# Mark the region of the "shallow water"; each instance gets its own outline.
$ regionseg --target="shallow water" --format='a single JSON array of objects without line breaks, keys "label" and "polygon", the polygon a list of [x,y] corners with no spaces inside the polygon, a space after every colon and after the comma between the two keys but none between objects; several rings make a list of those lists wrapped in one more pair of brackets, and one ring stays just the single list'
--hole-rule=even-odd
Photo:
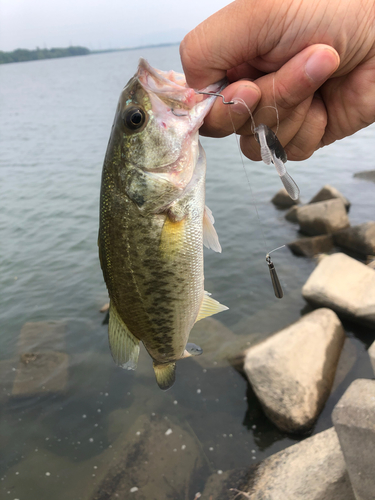
[{"label": "shallow water", "polygon": [[[186,427],[199,445],[207,466],[195,478],[196,491],[201,491],[209,474],[250,465],[295,442],[267,421],[245,379],[229,366],[204,368],[193,359],[179,363],[176,384],[165,394],[156,387],[149,357],[142,351],[139,369],[134,373],[124,372],[112,363],[107,343],[107,328],[98,309],[108,300],[97,256],[98,204],[102,163],[118,97],[123,86],[132,75],[141,55],[159,69],[181,69],[176,46],[0,66],[0,109],[1,289],[1,318],[0,359],[3,372],[9,364],[9,379],[3,378],[0,394],[0,489],[5,498],[28,500],[88,498],[87,488],[95,486],[99,473],[111,457],[119,434],[144,415],[166,417],[177,426]],[[207,154],[207,203],[214,213],[223,254],[206,253],[205,264],[206,289],[230,310],[216,317],[238,336],[252,334],[258,339],[297,320],[307,308],[299,290],[316,265],[312,260],[294,257],[286,248],[272,255],[286,295],[281,302],[274,297],[265,260],[265,252],[297,238],[297,230],[269,200],[282,185],[273,167],[245,160],[250,189],[233,136],[224,139],[201,139]],[[352,201],[350,217],[352,225],[375,219],[374,183],[352,178],[355,172],[373,168],[372,146],[375,130],[372,126],[347,139],[322,150],[303,163],[290,163],[288,170],[300,187],[302,200],[307,201],[326,183],[332,184]],[[23,398],[10,397],[13,369],[18,366],[17,343],[24,322],[61,321],[66,325],[65,350],[69,356],[69,376],[65,394]],[[370,338],[367,329],[345,325],[357,356],[354,367],[332,395],[313,432],[329,427],[331,408],[354,377],[371,375],[366,353]],[[169,498],[185,498],[184,494],[174,491]],[[184,459],[181,454],[177,463],[184,467]],[[259,215],[259,222],[254,206],[254,195]]]}]

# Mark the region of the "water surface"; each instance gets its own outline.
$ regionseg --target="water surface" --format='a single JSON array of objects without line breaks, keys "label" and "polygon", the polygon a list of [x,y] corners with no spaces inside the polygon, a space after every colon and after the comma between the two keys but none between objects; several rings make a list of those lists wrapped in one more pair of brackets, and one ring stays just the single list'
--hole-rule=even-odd
[{"label": "water surface", "polygon": [[[69,356],[69,379],[66,393],[28,398],[10,397],[12,383],[4,378],[0,394],[0,472],[2,497],[21,500],[86,499],[88,487],[98,481],[99,471],[111,458],[119,435],[142,416],[165,418],[192,434],[206,460],[206,467],[195,479],[196,491],[201,491],[209,474],[251,465],[295,442],[268,422],[245,379],[230,366],[205,368],[192,359],[179,363],[176,384],[165,394],[156,387],[149,357],[142,351],[138,372],[130,373],[117,368],[112,361],[107,344],[107,329],[99,310],[108,299],[97,257],[98,205],[102,163],[118,98],[122,88],[135,71],[140,55],[157,68],[179,70],[178,46],[6,65],[0,67],[0,109],[1,289],[1,318],[0,361],[11,370],[18,366],[17,344],[21,328],[26,322],[61,321],[66,325],[65,350]],[[274,297],[265,260],[266,252],[298,237],[297,228],[284,219],[284,214],[270,203],[273,194],[282,187],[276,172],[262,163],[245,162],[251,189],[243,168],[234,136],[224,139],[201,139],[207,154],[207,204],[213,211],[223,251],[220,255],[207,251],[205,261],[206,289],[230,309],[216,318],[238,336],[252,335],[259,339],[297,320],[306,309],[300,290],[315,266],[313,260],[294,257],[286,248],[273,255],[286,296],[280,302]],[[326,183],[333,185],[352,201],[350,220],[353,225],[374,219],[375,207],[374,184],[352,177],[355,172],[373,168],[371,146],[374,140],[375,130],[373,126],[314,154],[312,158],[299,164],[290,162],[289,171],[300,187],[302,200],[306,202]],[[357,361],[350,376],[345,378],[329,401],[314,430],[319,431],[330,426],[330,409],[355,376],[371,376],[365,350],[369,342],[368,331],[346,324],[348,336],[355,347]],[[185,493],[171,490],[166,486],[165,498],[185,498]],[[179,453],[177,463],[184,469],[184,456]]]}]

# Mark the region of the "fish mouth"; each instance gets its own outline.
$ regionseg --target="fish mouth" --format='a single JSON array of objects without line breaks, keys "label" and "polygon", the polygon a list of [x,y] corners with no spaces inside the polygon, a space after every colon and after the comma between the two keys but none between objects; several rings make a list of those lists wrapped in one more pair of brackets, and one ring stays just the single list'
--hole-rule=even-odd
[{"label": "fish mouth", "polygon": [[139,61],[137,76],[140,83],[146,92],[154,94],[166,104],[170,107],[175,116],[185,116],[189,115],[193,122],[194,128],[199,127],[215,102],[216,96],[211,96],[206,94],[219,92],[226,86],[227,82],[222,80],[199,91],[208,93],[199,95],[198,91],[187,86],[185,75],[174,71],[163,71],[153,68],[143,57]]}]

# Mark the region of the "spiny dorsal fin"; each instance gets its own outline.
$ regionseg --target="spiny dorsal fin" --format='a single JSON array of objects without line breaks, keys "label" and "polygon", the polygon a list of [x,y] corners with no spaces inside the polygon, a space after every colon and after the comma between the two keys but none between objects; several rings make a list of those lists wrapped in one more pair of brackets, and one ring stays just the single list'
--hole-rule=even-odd
[{"label": "spiny dorsal fin", "polygon": [[139,341],[128,329],[118,314],[118,313],[115,307],[111,300],[109,312],[109,325],[108,329],[110,349],[114,361],[123,368],[135,370],[136,368],[140,350]]},{"label": "spiny dorsal fin", "polygon": [[211,248],[213,251],[221,253],[222,250],[219,241],[217,233],[214,227],[214,218],[211,210],[206,206],[205,207],[203,221],[203,243],[207,248]]},{"label": "spiny dorsal fin", "polygon": [[157,383],[160,389],[167,390],[174,384],[175,380],[176,363],[172,363],[164,364],[158,364],[154,363],[153,366],[156,378]]},{"label": "spiny dorsal fin", "polygon": [[205,291],[203,300],[196,320],[197,321],[223,311],[228,310],[228,307],[219,303],[219,302],[212,298],[211,298],[209,293]]}]

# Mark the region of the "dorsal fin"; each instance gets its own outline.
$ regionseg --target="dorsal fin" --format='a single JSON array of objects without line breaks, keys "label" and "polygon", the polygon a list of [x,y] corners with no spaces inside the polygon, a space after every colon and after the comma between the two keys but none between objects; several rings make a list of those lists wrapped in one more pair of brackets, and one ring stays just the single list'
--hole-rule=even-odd
[{"label": "dorsal fin", "polygon": [[109,325],[108,329],[110,349],[114,361],[123,368],[135,370],[136,368],[140,350],[139,341],[130,331],[120,317],[113,302],[111,300],[109,312]]},{"label": "dorsal fin", "polygon": [[228,307],[211,298],[209,293],[205,291],[203,300],[197,317],[196,322],[202,319],[223,311],[228,310]]}]

